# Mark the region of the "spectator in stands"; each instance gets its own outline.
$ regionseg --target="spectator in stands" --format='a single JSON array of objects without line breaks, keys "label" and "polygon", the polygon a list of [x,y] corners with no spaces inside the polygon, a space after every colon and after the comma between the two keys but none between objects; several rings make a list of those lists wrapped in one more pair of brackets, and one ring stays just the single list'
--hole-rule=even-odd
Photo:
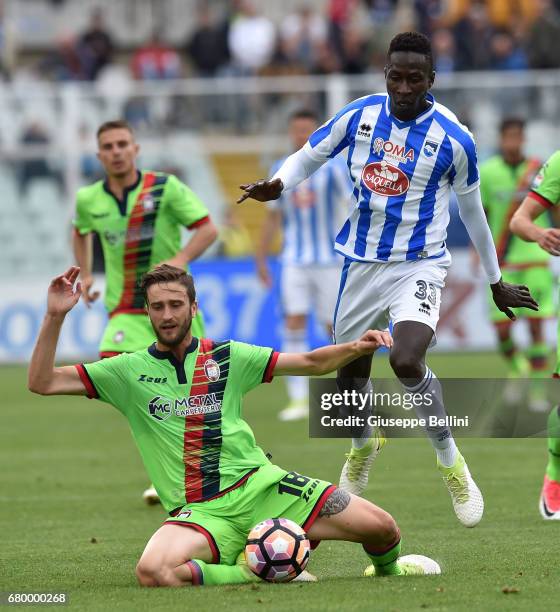
[{"label": "spectator in stands", "polygon": [[414,8],[417,24],[417,30],[423,33],[430,38],[435,34],[436,30],[442,27],[444,23],[446,14],[447,4],[446,0],[414,0]]},{"label": "spectator in stands", "polygon": [[528,68],[528,62],[524,51],[517,44],[511,32],[506,29],[499,29],[493,35],[491,41],[491,61],[490,68],[496,70],[524,70]]},{"label": "spectator in stands", "polygon": [[227,20],[217,21],[211,7],[204,2],[198,5],[197,16],[197,22],[192,35],[186,46],[186,52],[198,76],[215,76],[219,69],[227,64],[230,58],[228,43],[228,33],[229,25]]},{"label": "spectator in stands", "polygon": [[368,59],[367,45],[365,39],[360,30],[355,26],[347,25],[342,33],[342,54],[341,59],[342,71],[346,74],[360,74],[364,72],[367,67]]},{"label": "spectator in stands", "polygon": [[529,29],[526,41],[526,45],[530,68],[541,69],[556,68],[560,67],[560,11],[552,4],[551,0],[535,0],[536,13],[536,17]]},{"label": "spectator in stands", "polygon": [[439,28],[432,33],[432,50],[434,58],[434,67],[437,74],[448,73],[453,73],[456,69],[456,54],[455,43],[452,32],[447,28]]},{"label": "spectator in stands", "polygon": [[139,80],[151,80],[174,79],[180,78],[181,74],[181,62],[179,54],[176,50],[162,41],[159,31],[154,30],[148,43],[138,49],[134,54],[131,60],[131,70],[135,78]]},{"label": "spectator in stands", "polygon": [[55,81],[60,81],[83,80],[85,76],[83,64],[83,59],[79,52],[75,37],[69,34],[62,34],[56,39],[55,46],[39,63],[38,68],[40,73]]},{"label": "spectator in stands", "polygon": [[271,20],[259,13],[253,0],[239,0],[238,12],[234,17],[229,29],[228,38],[228,43],[232,61],[231,66],[235,74],[248,75],[255,75],[271,61],[275,50],[276,38],[275,27]]},{"label": "spectator in stands", "polygon": [[318,63],[318,59],[322,46],[327,42],[328,29],[326,20],[324,16],[314,11],[310,5],[304,4],[297,11],[286,16],[280,25],[280,34],[282,54],[286,60],[304,68],[309,72],[313,72]]},{"label": "spectator in stands", "polygon": [[102,69],[112,61],[114,46],[112,39],[106,28],[102,10],[98,8],[92,11],[89,28],[81,35],[78,45],[79,47],[79,53],[82,58],[84,75],[87,80],[95,80]]},{"label": "spectator in stands", "polygon": [[327,11],[329,22],[329,37],[330,43],[333,47],[335,52],[338,57],[342,57],[343,53],[343,33],[345,28],[351,22],[354,12],[358,5],[358,0],[330,0]]},{"label": "spectator in stands", "polygon": [[457,70],[476,70],[487,69],[490,64],[490,57],[489,50],[493,33],[493,28],[490,22],[486,5],[483,0],[473,0],[465,16],[456,23],[453,29],[456,47]]},{"label": "spectator in stands", "polygon": [[26,195],[29,186],[36,178],[51,178],[55,181],[62,193],[64,187],[62,175],[60,171],[52,168],[47,160],[47,146],[50,142],[50,137],[45,127],[38,120],[33,120],[24,128],[20,140],[24,153],[26,148],[36,147],[40,148],[42,144],[45,148],[44,154],[38,153],[31,151],[31,155],[23,159],[19,164],[17,173],[18,177],[18,185],[21,195]]}]

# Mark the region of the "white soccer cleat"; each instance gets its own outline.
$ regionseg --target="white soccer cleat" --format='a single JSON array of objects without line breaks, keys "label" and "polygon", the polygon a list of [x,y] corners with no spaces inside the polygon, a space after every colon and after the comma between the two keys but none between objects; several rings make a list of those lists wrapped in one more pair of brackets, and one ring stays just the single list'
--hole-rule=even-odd
[{"label": "white soccer cleat", "polygon": [[442,474],[443,479],[451,496],[454,510],[459,521],[466,527],[473,527],[477,525],[482,518],[484,510],[484,502],[481,492],[473,479],[462,455],[458,452],[455,464],[449,468],[442,465],[438,462],[438,468]]},{"label": "white soccer cleat", "polygon": [[[441,567],[436,561],[423,555],[413,554],[400,557],[397,562],[401,573],[394,575],[407,576],[434,575],[441,575]],[[375,566],[369,565],[364,572],[364,576],[376,576]]]},{"label": "white soccer cleat", "polygon": [[546,520],[560,520],[560,483],[549,478],[545,475],[539,503],[539,509],[542,517]]},{"label": "white soccer cleat", "polygon": [[153,485],[149,485],[151,486],[145,490],[142,495],[143,499],[147,505],[155,505],[161,503],[159,496]]},{"label": "white soccer cleat", "polygon": [[307,418],[309,415],[309,411],[308,400],[291,401],[287,407],[282,410],[278,415],[279,420],[285,422],[301,420]]},{"label": "white soccer cleat", "polygon": [[373,462],[382,449],[386,442],[381,432],[377,430],[367,444],[361,449],[352,448],[350,453],[346,454],[346,461],[343,466],[339,482],[339,487],[348,492],[357,495],[361,495],[368,483],[369,471]]}]

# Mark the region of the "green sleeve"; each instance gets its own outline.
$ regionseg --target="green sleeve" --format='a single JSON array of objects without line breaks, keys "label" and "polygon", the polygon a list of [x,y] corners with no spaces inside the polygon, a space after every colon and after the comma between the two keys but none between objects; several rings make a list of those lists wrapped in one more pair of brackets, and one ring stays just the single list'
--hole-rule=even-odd
[{"label": "green sleeve", "polygon": [[269,382],[272,380],[274,367],[278,358],[279,353],[270,348],[262,347],[234,341],[231,341],[231,358],[233,369],[235,373],[235,383],[240,386],[242,393],[245,393],[264,382]]},{"label": "green sleeve", "polygon": [[537,174],[534,179],[531,187],[531,191],[541,196],[554,205],[560,203],[560,150],[558,150],[546,161]]},{"label": "green sleeve", "polygon": [[165,190],[165,200],[168,211],[176,220],[180,224],[189,228],[209,215],[207,208],[191,189],[180,181],[174,175],[169,175]]},{"label": "green sleeve", "polygon": [[92,221],[88,209],[88,200],[82,196],[81,190],[77,192],[76,201],[76,212],[73,221],[74,226],[80,234],[86,234],[93,231]]},{"label": "green sleeve", "polygon": [[489,208],[490,201],[488,190],[488,185],[489,175],[487,163],[485,163],[480,166],[480,187],[481,197],[483,205],[486,210]]},{"label": "green sleeve", "polygon": [[[129,397],[130,391],[128,383],[129,377],[126,375],[129,355],[122,354],[117,356],[78,366],[78,370],[90,397],[97,398],[112,405],[125,415],[129,404],[130,404]],[[84,369],[80,373],[80,368]]]}]

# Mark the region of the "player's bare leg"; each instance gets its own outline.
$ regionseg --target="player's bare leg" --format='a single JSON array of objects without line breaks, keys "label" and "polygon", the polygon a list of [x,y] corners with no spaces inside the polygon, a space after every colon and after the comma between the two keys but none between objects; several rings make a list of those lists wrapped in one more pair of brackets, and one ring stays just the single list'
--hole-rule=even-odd
[{"label": "player's bare leg", "polygon": [[401,540],[398,526],[391,515],[371,502],[351,494],[338,487],[327,500],[318,517],[309,530],[307,534],[311,540],[343,540],[362,544],[364,550],[372,562],[371,566],[366,569],[366,575],[386,576],[391,575],[420,575],[441,573],[439,565],[430,558],[419,555],[400,556]]},{"label": "player's bare leg", "polygon": [[[427,420],[431,415],[443,420],[446,416],[441,386],[437,378],[425,364],[425,355],[433,336],[433,330],[426,324],[414,321],[403,321],[396,324],[393,331],[394,342],[390,356],[390,363],[395,373],[408,392],[431,397],[429,404],[414,405],[418,417]],[[455,513],[460,522],[467,527],[473,527],[481,520],[484,508],[483,498],[469,471],[464,459],[458,450],[449,427],[443,426],[427,427],[426,432],[436,452],[438,467],[451,496]]]},{"label": "player's bare leg", "polygon": [[[366,487],[369,479],[369,471],[373,462],[385,444],[385,440],[379,431],[373,429],[370,425],[366,425],[359,436],[352,439],[352,447],[346,458],[340,475],[339,484],[341,488],[355,495],[360,495]],[[372,356],[364,356],[337,370],[337,384],[340,390],[354,390],[364,393],[370,392],[372,384],[370,378]]]},{"label": "player's bare leg", "polygon": [[[308,382],[307,378],[299,376],[286,376],[286,382],[289,399],[288,405],[278,414],[281,421],[292,421],[302,419],[307,417],[309,413]],[[307,334],[307,314],[292,314],[286,316],[285,321],[284,338],[282,348],[283,352],[292,353],[298,353],[308,351]]]}]

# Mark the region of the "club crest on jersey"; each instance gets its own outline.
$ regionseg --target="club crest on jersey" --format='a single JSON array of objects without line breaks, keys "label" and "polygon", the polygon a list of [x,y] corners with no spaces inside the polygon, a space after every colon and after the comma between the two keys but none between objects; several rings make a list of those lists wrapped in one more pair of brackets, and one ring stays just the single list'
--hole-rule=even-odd
[{"label": "club crest on jersey", "polygon": [[204,364],[204,370],[205,374],[209,381],[214,382],[218,381],[220,377],[221,371],[219,366],[217,362],[212,359],[207,359]]},{"label": "club crest on jersey", "polygon": [[409,180],[406,174],[397,167],[391,165],[384,161],[371,163],[365,166],[362,175],[362,182],[373,192],[380,195],[389,197],[401,195],[407,192],[409,188]]},{"label": "club crest on jersey", "polygon": [[155,202],[153,196],[150,194],[145,194],[142,199],[142,203],[144,210],[144,211],[149,212],[154,210],[155,206]]},{"label": "club crest on jersey", "polygon": [[427,140],[424,145],[423,149],[424,153],[427,157],[431,157],[436,153],[439,146],[439,143],[432,141]]},{"label": "club crest on jersey", "polygon": [[414,153],[413,149],[406,150],[406,146],[394,144],[390,141],[386,141],[382,138],[379,137],[374,140],[373,147],[374,152],[380,156],[382,152],[385,157],[397,163],[406,163],[409,161],[414,161]]}]

